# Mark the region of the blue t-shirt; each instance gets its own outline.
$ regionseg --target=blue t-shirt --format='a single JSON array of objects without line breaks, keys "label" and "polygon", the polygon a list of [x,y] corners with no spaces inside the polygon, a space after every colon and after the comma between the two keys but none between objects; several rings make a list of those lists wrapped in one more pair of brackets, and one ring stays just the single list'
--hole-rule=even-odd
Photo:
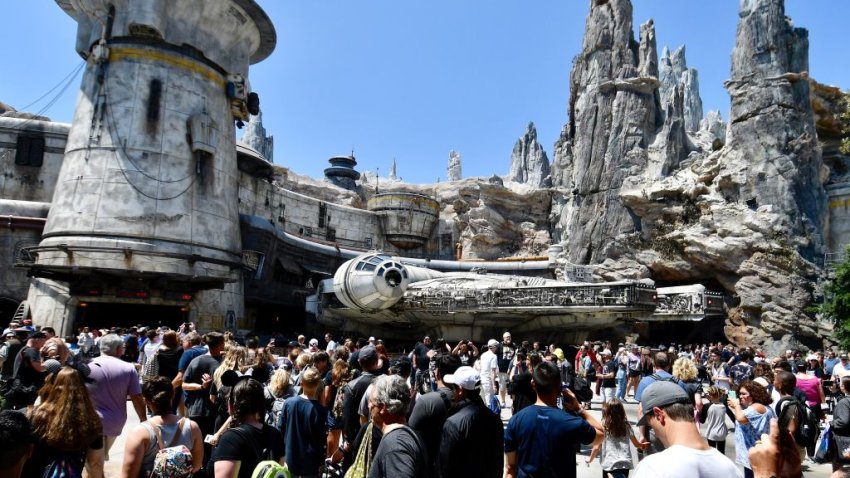
[{"label": "blue t-shirt", "polygon": [[206,353],[207,353],[207,349],[203,346],[198,345],[184,351],[180,358],[178,365],[178,371],[183,371],[184,373],[189,364],[193,359]]},{"label": "blue t-shirt", "polygon": [[313,476],[318,474],[320,466],[323,465],[326,455],[327,409],[315,400],[309,400],[300,396],[296,396],[285,399],[282,416],[284,439],[285,460],[291,473],[295,475],[304,475]]},{"label": "blue t-shirt", "polygon": [[587,422],[581,418],[554,407],[534,405],[525,408],[510,419],[506,428],[504,442],[505,452],[517,452],[517,478],[533,477],[537,478],[576,477],[575,445],[579,443],[586,444],[592,443],[596,436],[596,430]]},{"label": "blue t-shirt", "polygon": [[[650,375],[643,378],[640,382],[638,386],[634,396],[635,400],[640,401],[642,396],[643,391],[651,384],[657,381],[653,375]],[[672,375],[664,370],[660,371],[654,372],[654,374],[662,379],[671,379]],[[670,381],[678,384],[681,388],[687,392],[687,390],[685,387],[684,381],[678,381],[670,380]]]},{"label": "blue t-shirt", "polygon": [[824,360],[824,370],[827,376],[832,376],[835,365],[839,363],[840,361],[839,357],[834,357],[836,358],[830,359],[828,358]]}]

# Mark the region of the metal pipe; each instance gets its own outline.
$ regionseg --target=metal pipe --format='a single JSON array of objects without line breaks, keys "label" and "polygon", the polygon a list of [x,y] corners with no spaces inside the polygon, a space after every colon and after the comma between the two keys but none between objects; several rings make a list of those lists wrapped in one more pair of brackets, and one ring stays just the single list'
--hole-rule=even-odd
[{"label": "metal pipe", "polygon": [[37,230],[42,231],[46,223],[46,218],[29,217],[8,215],[3,215],[0,224],[0,228],[4,228],[12,230],[16,229]]}]

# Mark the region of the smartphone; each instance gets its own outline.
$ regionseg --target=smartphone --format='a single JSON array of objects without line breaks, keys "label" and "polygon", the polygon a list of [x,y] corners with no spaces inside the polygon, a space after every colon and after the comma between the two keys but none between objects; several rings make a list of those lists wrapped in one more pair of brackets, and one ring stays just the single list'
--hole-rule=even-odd
[{"label": "smartphone", "polygon": [[738,398],[737,397],[736,393],[737,392],[729,390],[731,391],[728,391],[727,396],[728,398],[733,400]]},{"label": "smartphone", "polygon": [[213,435],[209,434],[205,436],[204,441],[204,442],[209,444],[212,443],[213,439],[214,439]]}]

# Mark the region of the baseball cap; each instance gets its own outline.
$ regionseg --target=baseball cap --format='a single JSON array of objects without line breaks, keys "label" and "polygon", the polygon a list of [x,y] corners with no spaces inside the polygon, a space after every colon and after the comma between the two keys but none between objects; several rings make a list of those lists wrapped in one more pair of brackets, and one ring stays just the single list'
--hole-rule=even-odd
[{"label": "baseball cap", "polygon": [[41,331],[36,331],[38,332],[34,332],[28,336],[31,339],[45,339],[47,338],[47,334]]},{"label": "baseball cap", "polygon": [[447,384],[453,384],[467,390],[477,390],[480,381],[480,377],[479,373],[469,366],[461,366],[453,374],[449,374],[443,377],[443,382]]},{"label": "baseball cap", "polygon": [[498,341],[494,339],[490,339],[487,344],[489,348],[490,347],[496,347],[500,344],[499,343]]},{"label": "baseball cap", "polygon": [[376,348],[372,345],[368,345],[360,349],[358,357],[358,360],[362,361],[366,361],[373,360],[378,358],[378,354]]},{"label": "baseball cap", "polygon": [[813,354],[811,354],[806,357],[806,361],[817,360],[818,360],[817,356]]},{"label": "baseball cap", "polygon": [[605,356],[611,356],[612,354],[611,352],[607,350],[604,350],[600,352],[600,355]]},{"label": "baseball cap", "polygon": [[309,345],[318,345],[318,340],[316,338],[312,338],[309,342]]},{"label": "baseball cap", "polygon": [[648,386],[643,392],[641,399],[641,409],[645,412],[636,425],[641,426],[646,425],[654,407],[662,408],[677,403],[689,403],[688,394],[677,384],[666,381],[656,381]]},{"label": "baseball cap", "polygon": [[839,355],[839,359],[841,360],[845,360],[850,359],[850,358],[847,353],[842,353]]}]

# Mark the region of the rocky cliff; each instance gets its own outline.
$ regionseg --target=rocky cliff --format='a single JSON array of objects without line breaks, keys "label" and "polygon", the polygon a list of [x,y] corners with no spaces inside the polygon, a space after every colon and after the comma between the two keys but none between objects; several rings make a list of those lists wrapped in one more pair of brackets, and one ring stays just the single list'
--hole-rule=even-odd
[{"label": "rocky cliff", "polygon": [[682,48],[662,54],[659,70],[639,63],[652,58],[654,33],[650,22],[641,28],[640,44],[631,39],[631,5],[627,0],[591,1],[582,50],[572,70],[569,123],[556,144],[553,176],[565,195],[553,200],[553,231],[565,247],[564,262],[595,264],[597,276],[605,278],[651,277],[661,283],[700,282],[722,286],[731,298],[726,334],[735,341],[781,346],[795,340],[819,347],[824,327],[806,314],[818,270],[811,262],[822,252],[821,235],[825,206],[821,158],[809,94],[806,30],[795,28],[785,16],[783,0],[742,1],[736,43],[732,57],[731,78],[726,84],[732,100],[728,130],[717,113],[696,120],[701,103],[686,100],[686,91],[698,99],[696,73],[688,73]]},{"label": "rocky cliff", "polygon": [[537,139],[537,130],[532,121],[528,125],[524,135],[517,140],[513,149],[511,157],[511,169],[506,179],[516,182],[530,185],[536,187],[546,187],[551,186],[549,159],[544,149]]}]

